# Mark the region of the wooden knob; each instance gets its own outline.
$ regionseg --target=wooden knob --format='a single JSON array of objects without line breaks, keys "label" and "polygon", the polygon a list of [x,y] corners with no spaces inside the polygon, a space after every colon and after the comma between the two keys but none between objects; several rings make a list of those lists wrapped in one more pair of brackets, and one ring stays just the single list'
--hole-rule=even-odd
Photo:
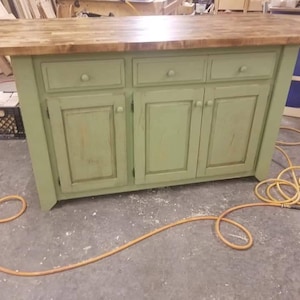
[{"label": "wooden knob", "polygon": [[81,77],[81,81],[86,82],[90,80],[90,79],[89,75],[85,74],[82,74]]},{"label": "wooden knob", "polygon": [[201,101],[196,101],[195,106],[198,107],[202,107],[203,106],[203,102]]},{"label": "wooden knob", "polygon": [[241,66],[239,70],[242,74],[243,73],[247,71],[248,70],[247,66]]},{"label": "wooden knob", "polygon": [[118,106],[120,107],[117,107],[116,111],[119,113],[120,113],[124,112],[124,108],[122,106]]},{"label": "wooden knob", "polygon": [[210,100],[206,102],[206,106],[210,107],[213,106],[213,102],[214,101]]},{"label": "wooden knob", "polygon": [[172,77],[175,76],[175,71],[171,69],[171,70],[168,71],[167,74],[168,77]]}]

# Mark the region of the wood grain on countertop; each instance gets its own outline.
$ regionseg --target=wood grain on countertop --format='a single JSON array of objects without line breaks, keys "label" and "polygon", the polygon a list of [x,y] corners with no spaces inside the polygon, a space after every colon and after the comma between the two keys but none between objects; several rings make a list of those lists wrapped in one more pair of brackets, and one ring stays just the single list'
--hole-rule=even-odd
[{"label": "wood grain on countertop", "polygon": [[26,55],[101,52],[112,51],[125,51],[168,50],[220,47],[300,44],[300,17],[287,15],[241,14],[237,15],[229,14],[228,15],[190,16],[153,16],[131,17],[88,18],[25,20],[0,20],[0,55]]}]

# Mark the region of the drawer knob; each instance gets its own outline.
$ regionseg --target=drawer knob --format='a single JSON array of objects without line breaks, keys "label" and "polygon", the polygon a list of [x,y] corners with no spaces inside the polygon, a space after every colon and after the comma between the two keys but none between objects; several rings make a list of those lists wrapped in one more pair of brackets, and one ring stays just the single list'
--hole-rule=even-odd
[{"label": "drawer knob", "polygon": [[81,81],[86,82],[90,80],[90,79],[89,75],[85,74],[82,74],[81,77]]},{"label": "drawer knob", "polygon": [[206,102],[206,106],[210,107],[213,106],[213,102],[214,101],[210,100]]},{"label": "drawer knob", "polygon": [[248,70],[247,66],[241,66],[239,70],[239,72],[243,73],[247,71]]},{"label": "drawer knob", "polygon": [[168,71],[167,74],[168,77],[172,77],[175,76],[175,71],[171,69],[171,70]]},{"label": "drawer knob", "polygon": [[119,113],[120,113],[124,112],[124,108],[122,106],[118,106],[120,107],[117,107],[116,111]]},{"label": "drawer knob", "polygon": [[203,106],[203,102],[201,101],[196,101],[195,106],[198,107],[202,107]]}]

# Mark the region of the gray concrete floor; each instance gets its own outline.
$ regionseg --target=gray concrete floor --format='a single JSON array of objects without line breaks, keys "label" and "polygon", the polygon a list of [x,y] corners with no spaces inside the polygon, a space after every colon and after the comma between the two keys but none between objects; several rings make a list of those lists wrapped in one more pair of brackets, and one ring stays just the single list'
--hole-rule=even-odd
[{"label": "gray concrete floor", "polygon": [[[163,233],[103,261],[78,269],[55,275],[32,278],[23,278],[10,276],[0,273],[0,300],[23,299],[45,300],[72,299],[218,299],[300,299],[300,211],[275,208],[253,208],[234,213],[231,217],[241,222],[252,232],[255,239],[254,247],[247,251],[235,251],[222,244],[215,236],[212,222],[199,222],[178,227]],[[67,201],[59,204],[49,212],[41,212],[39,208],[38,197],[32,172],[26,141],[0,141],[0,195],[19,194],[28,200],[28,211],[20,218],[11,223],[1,224],[0,229],[1,242],[0,265],[20,270],[40,270],[69,264],[98,255],[157,227],[188,216],[199,215],[218,214],[227,208],[239,204],[257,201],[252,190],[257,182],[254,178],[249,178],[143,191],[118,195],[112,195]],[[275,152],[270,175],[274,177],[285,163],[281,155]],[[17,211],[18,205],[14,203],[0,204],[0,218]],[[243,242],[244,236],[236,230],[224,225],[224,231],[227,237]],[[299,146],[287,149],[295,164],[300,164]],[[283,124],[300,128],[300,119],[284,118]],[[286,139],[300,140],[294,133],[285,133],[281,136]]]}]

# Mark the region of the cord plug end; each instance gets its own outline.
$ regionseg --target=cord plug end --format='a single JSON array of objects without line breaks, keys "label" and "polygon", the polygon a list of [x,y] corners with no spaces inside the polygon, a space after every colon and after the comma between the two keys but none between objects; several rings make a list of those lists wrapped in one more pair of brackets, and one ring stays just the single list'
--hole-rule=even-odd
[{"label": "cord plug end", "polygon": [[300,210],[300,206],[298,205],[291,205],[290,208],[293,209]]},{"label": "cord plug end", "polygon": [[291,205],[287,204],[283,204],[282,203],[281,208],[285,208],[292,209],[300,210],[300,206],[298,205]]}]

